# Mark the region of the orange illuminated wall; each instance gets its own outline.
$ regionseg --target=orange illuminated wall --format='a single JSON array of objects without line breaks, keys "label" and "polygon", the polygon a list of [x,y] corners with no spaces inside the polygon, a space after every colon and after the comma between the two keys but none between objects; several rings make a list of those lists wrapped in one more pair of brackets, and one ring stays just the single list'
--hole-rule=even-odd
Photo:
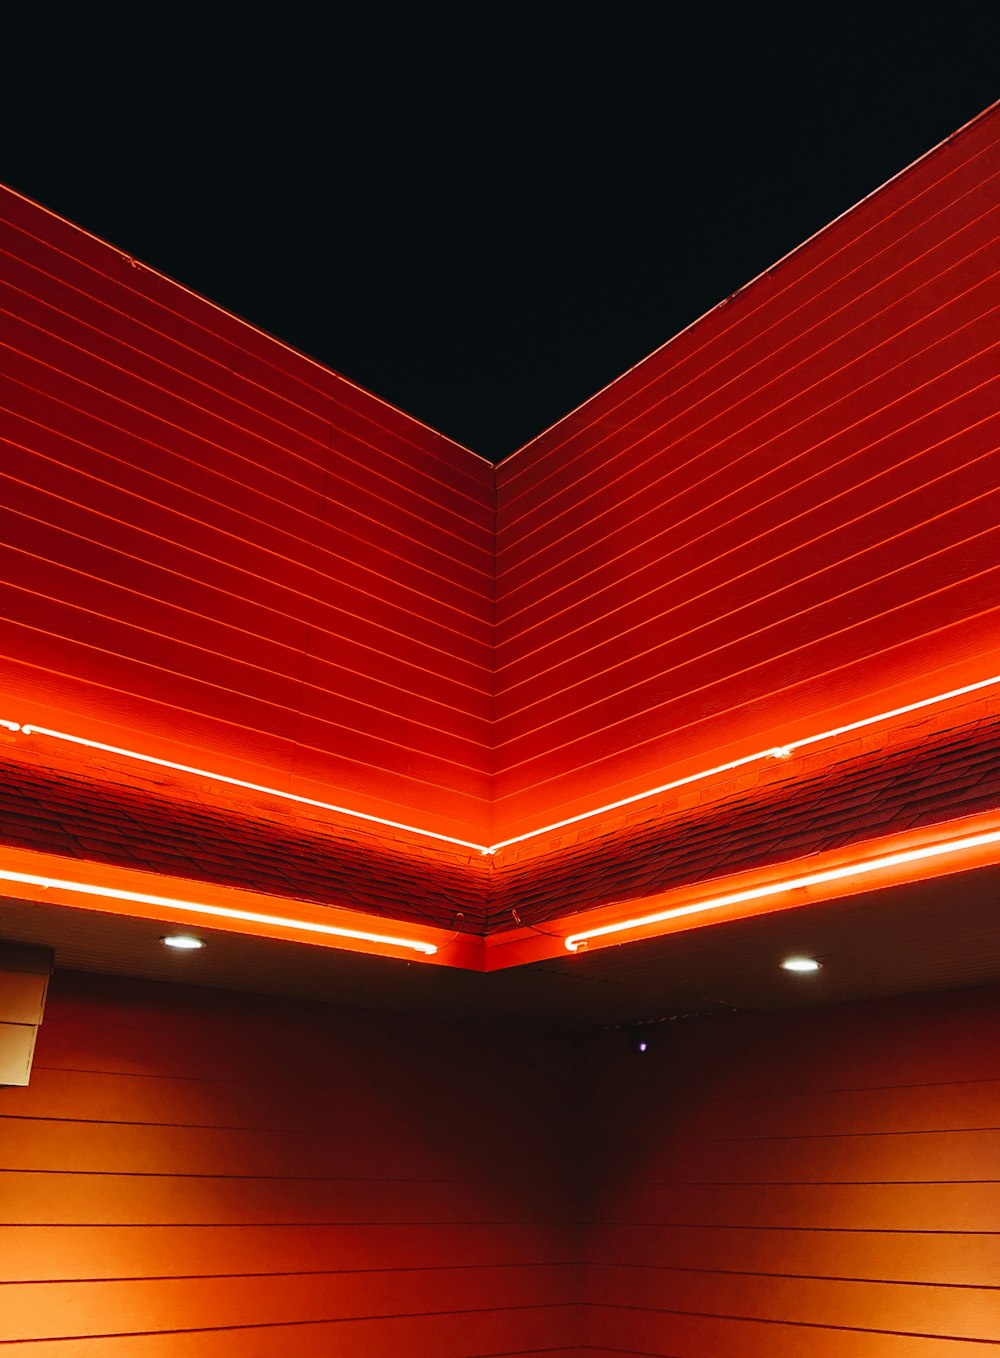
[{"label": "orange illuminated wall", "polygon": [[663,781],[669,770],[708,765],[996,673],[1000,578],[1000,468],[997,449],[996,244],[999,115],[979,119],[498,467],[495,813],[499,832],[510,833]]},{"label": "orange illuminated wall", "polygon": [[983,989],[795,1013],[650,1027],[651,1050],[640,1058],[625,1050],[624,1033],[607,1034],[584,1066],[591,1143],[586,1338],[594,1358],[736,1358],[964,1358],[1000,1342],[996,1287],[1000,1271],[1000,1190],[995,1169],[1000,1153],[1000,990]]},{"label": "orange illuminated wall", "polygon": [[289,1353],[357,1358],[469,1358],[500,1354],[577,1358],[580,1277],[575,1229],[575,1128],[570,1107],[571,1047],[564,1041],[162,985],[62,974],[54,979],[29,1088],[0,1090],[0,1340],[5,1354],[36,1358],[176,1358],[285,1358]]},{"label": "orange illuminated wall", "polygon": [[995,987],[777,1014],[652,1025],[650,1052],[633,1056],[620,1028],[582,1042],[65,972],[55,976],[29,1087],[0,1090],[0,1340],[13,1358],[174,1358],[284,1358],[290,1352],[354,1358],[620,1357],[677,1358],[958,1358],[1000,1341],[996,1307],[1000,1072],[1000,991]]},{"label": "orange illuminated wall", "polygon": [[9,191],[0,191],[2,417],[0,607],[5,623],[0,650],[0,717],[46,724],[271,785],[336,795],[351,806],[405,819],[419,806],[432,827],[475,838],[485,824],[488,801],[489,687],[492,658],[493,470],[485,461],[112,248]]}]

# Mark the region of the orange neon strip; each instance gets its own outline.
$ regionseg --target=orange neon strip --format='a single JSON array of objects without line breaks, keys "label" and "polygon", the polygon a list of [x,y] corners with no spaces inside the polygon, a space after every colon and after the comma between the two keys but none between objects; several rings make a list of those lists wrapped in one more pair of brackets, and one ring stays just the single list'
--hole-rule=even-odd
[{"label": "orange neon strip", "polygon": [[1000,684],[1000,674],[812,735],[787,744],[776,745],[677,779],[489,845],[484,845],[315,799],[77,736],[45,727],[0,719],[0,727],[29,736],[39,735],[208,779],[426,838],[491,855],[506,847],[525,842],[714,776],[770,759],[786,759],[796,751],[894,718],[923,710]]},{"label": "orange neon strip", "polygon": [[210,905],[174,898],[0,868],[0,880],[47,889],[58,889],[89,896],[176,909],[185,913],[281,927],[316,934],[396,947],[427,955],[434,955],[439,949],[431,943],[351,929],[343,927],[221,906]]},{"label": "orange neon strip", "polygon": [[941,857],[1000,842],[1000,829],[908,850],[904,850],[856,863],[818,871],[718,896],[711,899],[644,915],[568,935],[564,940],[565,949],[575,952],[592,939],[609,937],[680,918],[779,895],[786,892],[859,876],[908,863]]}]

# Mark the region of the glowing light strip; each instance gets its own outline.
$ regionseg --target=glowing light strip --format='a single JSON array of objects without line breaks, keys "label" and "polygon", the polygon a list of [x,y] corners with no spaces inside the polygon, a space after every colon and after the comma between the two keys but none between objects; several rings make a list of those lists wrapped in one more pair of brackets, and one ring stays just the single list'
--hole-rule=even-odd
[{"label": "glowing light strip", "polygon": [[591,939],[613,935],[687,916],[719,909],[731,905],[763,899],[799,889],[867,874],[906,863],[940,857],[989,844],[1000,842],[1000,829],[924,847],[885,855],[868,861],[806,874],[798,877],[726,894],[708,900],[645,915],[569,935],[563,941],[568,951],[575,952]]},{"label": "glowing light strip", "polygon": [[102,897],[139,904],[146,904],[175,909],[188,913],[293,929],[303,932],[393,946],[428,955],[435,954],[438,950],[434,944],[314,922],[219,906],[214,906],[168,897],[8,870],[0,868],[0,880],[47,889],[55,888],[94,897]]},{"label": "glowing light strip", "polygon": [[600,815],[623,808],[675,789],[766,759],[786,759],[796,750],[903,715],[925,709],[934,705],[996,685],[1000,682],[998,675],[866,718],[821,732],[787,744],[775,746],[660,785],[576,815],[546,825],[492,845],[485,852],[491,854],[505,847],[562,829]]},{"label": "glowing light strip", "polygon": [[315,799],[145,754],[32,724],[5,723],[11,730],[19,730],[27,736],[40,735],[208,779],[379,825],[485,853],[490,852],[486,846]]},{"label": "glowing light strip", "polygon": [[327,802],[77,736],[41,726],[0,719],[0,727],[29,736],[40,735],[233,786],[422,837],[491,855],[506,847],[528,841],[638,803],[688,785],[768,759],[787,759],[797,750],[901,716],[920,711],[1000,684],[1000,675],[997,675],[781,745],[776,745],[668,782],[489,845],[480,844]]}]

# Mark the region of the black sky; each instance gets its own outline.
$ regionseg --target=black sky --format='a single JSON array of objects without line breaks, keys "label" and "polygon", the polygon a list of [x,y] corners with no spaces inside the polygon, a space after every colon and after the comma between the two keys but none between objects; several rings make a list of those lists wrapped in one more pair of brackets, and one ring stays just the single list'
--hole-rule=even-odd
[{"label": "black sky", "polygon": [[176,9],[54,5],[9,7],[5,15],[5,148],[0,178],[306,352],[490,458],[507,454],[639,359],[1000,96],[1000,10],[992,5],[916,4],[875,8],[705,7],[692,16],[678,6],[365,8],[363,19],[337,8]]}]

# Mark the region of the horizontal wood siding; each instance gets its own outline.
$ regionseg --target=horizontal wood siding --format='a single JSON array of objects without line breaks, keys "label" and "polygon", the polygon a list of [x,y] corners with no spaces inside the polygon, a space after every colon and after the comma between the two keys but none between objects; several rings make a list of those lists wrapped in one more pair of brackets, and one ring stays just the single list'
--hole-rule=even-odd
[{"label": "horizontal wood siding", "polygon": [[4,444],[0,464],[0,601],[6,624],[0,655],[1,716],[53,725],[109,741],[265,782],[296,786],[368,810],[412,820],[416,806],[430,826],[477,837],[487,823],[494,475],[487,463],[338,377],[36,206],[5,190],[0,197],[0,321]]},{"label": "horizontal wood siding", "polygon": [[658,1358],[768,1358],[809,1352],[837,1358],[957,1358],[1000,1342],[1000,1009],[1000,990],[988,989],[802,1013],[652,1029],[651,1049],[640,1058],[629,1052],[620,1033],[592,1053],[582,1086],[587,1091],[592,1181],[586,1291],[592,1344]]},{"label": "horizontal wood siding", "polygon": [[831,716],[851,720],[996,671],[1000,568],[996,276],[999,113],[972,124],[498,468],[496,815],[504,832],[656,784],[690,758],[705,765],[822,728]]},{"label": "horizontal wood siding", "polygon": [[56,976],[29,1088],[0,1090],[0,1340],[12,1354],[279,1355],[295,1352],[374,1358],[397,1353],[449,1358],[541,1352],[572,1358],[580,1293],[574,1227],[573,1128],[568,1053],[555,1041],[287,1003],[93,978]]},{"label": "horizontal wood siding", "polygon": [[577,1045],[553,1039],[95,977],[59,975],[54,982],[30,1086],[0,1091],[0,1340],[12,1354],[279,1356],[283,1349],[370,1358],[396,1352],[439,1358],[533,1355],[682,1358],[818,1353],[827,1358],[962,1358],[1000,1341],[1000,1183],[1000,992],[997,988],[653,1028],[650,1051],[633,1056],[620,1030]]}]

